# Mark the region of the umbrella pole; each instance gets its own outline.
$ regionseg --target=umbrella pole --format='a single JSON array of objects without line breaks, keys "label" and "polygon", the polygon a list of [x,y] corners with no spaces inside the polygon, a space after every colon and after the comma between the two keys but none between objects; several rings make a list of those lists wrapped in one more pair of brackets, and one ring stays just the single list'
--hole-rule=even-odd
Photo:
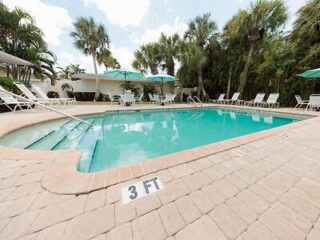
[{"label": "umbrella pole", "polygon": [[163,79],[162,77],[161,86],[161,94],[163,97]]}]

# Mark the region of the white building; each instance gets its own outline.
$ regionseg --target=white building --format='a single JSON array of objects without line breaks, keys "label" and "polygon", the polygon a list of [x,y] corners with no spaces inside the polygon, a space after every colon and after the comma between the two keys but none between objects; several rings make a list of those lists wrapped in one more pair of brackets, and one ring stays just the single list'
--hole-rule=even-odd
[{"label": "white building", "polygon": [[[72,75],[71,79],[66,79],[56,80],[54,86],[51,87],[50,80],[31,79],[31,85],[38,85],[46,92],[50,91],[54,91],[58,92],[61,97],[66,97],[66,94],[62,86],[66,84],[72,88],[74,92],[95,92],[96,86],[95,74],[84,73],[78,74]],[[123,89],[122,85],[125,83],[125,79],[118,79],[103,75],[102,73],[98,75],[100,82],[100,89],[101,93],[112,96],[119,95],[123,93]],[[154,85],[156,90],[156,91],[160,92],[160,82],[153,82],[144,78],[144,79],[129,80],[137,87],[140,88],[142,94],[143,90],[143,85]],[[164,83],[163,87],[164,89],[164,93],[174,92],[173,84],[168,83]]]}]

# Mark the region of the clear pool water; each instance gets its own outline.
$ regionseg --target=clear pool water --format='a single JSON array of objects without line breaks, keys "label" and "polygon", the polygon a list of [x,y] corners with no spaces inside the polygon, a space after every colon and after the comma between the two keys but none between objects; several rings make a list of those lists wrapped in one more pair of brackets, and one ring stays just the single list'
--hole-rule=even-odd
[{"label": "clear pool water", "polygon": [[82,117],[93,124],[91,128],[84,124],[71,120],[59,120],[28,127],[18,130],[0,139],[0,144],[8,146],[28,149],[49,150],[55,150],[76,149],[82,151],[82,159],[79,165],[79,172],[93,172],[126,165],[161,156],[228,139],[284,125],[301,120],[301,117],[278,115],[260,112],[244,112],[209,108],[207,109],[169,110],[153,111],[129,112],[108,113],[101,115]]}]

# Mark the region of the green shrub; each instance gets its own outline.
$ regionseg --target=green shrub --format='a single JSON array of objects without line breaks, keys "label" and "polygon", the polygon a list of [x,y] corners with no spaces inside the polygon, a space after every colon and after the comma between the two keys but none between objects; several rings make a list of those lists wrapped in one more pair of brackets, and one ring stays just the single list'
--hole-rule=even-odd
[{"label": "green shrub", "polygon": [[49,91],[47,94],[48,97],[51,98],[59,98],[59,96],[58,92],[54,91]]},{"label": "green shrub", "polygon": [[[74,98],[75,97],[77,101],[92,101],[94,100],[95,92],[75,92],[74,94]],[[107,95],[100,93],[99,100],[97,101],[110,101],[109,97]]]},{"label": "green shrub", "polygon": [[[0,77],[0,86],[1,86],[8,91],[13,93],[20,94],[21,94],[21,92],[14,84],[14,82],[20,82],[22,81],[17,80],[7,77]],[[29,85],[22,82],[22,83],[26,85],[28,88],[29,86]]]}]

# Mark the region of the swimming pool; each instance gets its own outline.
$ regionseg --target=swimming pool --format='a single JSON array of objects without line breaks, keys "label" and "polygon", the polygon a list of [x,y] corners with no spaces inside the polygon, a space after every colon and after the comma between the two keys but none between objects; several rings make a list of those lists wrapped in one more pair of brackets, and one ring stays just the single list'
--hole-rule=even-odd
[{"label": "swimming pool", "polygon": [[57,150],[76,149],[82,151],[82,158],[79,165],[78,170],[82,172],[94,172],[126,165],[185,150],[248,134],[280,126],[304,119],[306,117],[301,117],[260,112],[249,111],[239,111],[211,108],[195,109],[163,110],[151,111],[115,112],[99,115],[81,117],[92,124],[92,128],[77,121],[65,119],[43,123],[23,128],[13,132],[0,139],[1,145],[19,148],[43,150]]}]

